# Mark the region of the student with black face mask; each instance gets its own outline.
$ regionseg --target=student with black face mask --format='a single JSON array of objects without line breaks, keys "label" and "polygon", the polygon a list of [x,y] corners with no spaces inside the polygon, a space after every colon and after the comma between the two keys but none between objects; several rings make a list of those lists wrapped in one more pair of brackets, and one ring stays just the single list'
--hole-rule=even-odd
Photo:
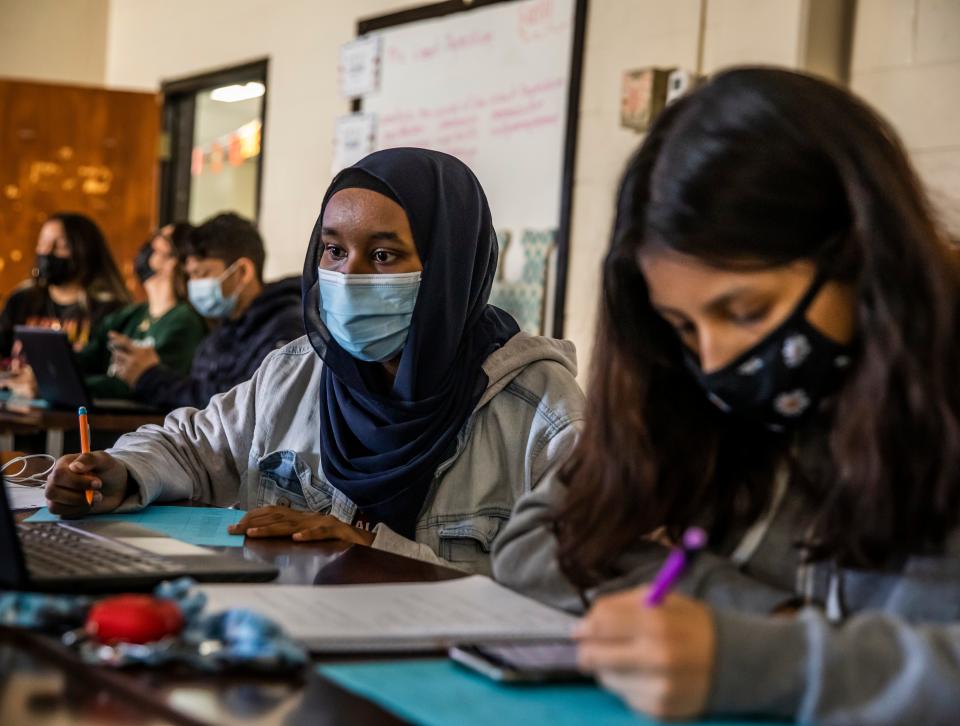
[{"label": "student with black face mask", "polygon": [[189,242],[192,226],[185,222],[161,228],[144,243],[135,259],[134,269],[146,293],[147,302],[129,305],[105,317],[93,332],[89,343],[77,356],[86,377],[86,384],[91,395],[103,398],[127,398],[133,396],[130,387],[115,375],[112,350],[119,348],[116,341],[123,340],[123,344],[152,349],[165,367],[182,375],[189,373],[196,348],[207,333],[203,320],[186,301],[186,279],[178,254]]},{"label": "student with black face mask", "polygon": [[[953,724],[960,714],[960,388],[955,380],[960,362],[960,264],[892,128],[870,109],[840,87],[784,70],[748,68],[724,72],[662,112],[624,172],[604,274],[600,317],[584,431],[564,465],[520,502],[494,548],[493,573],[508,586],[585,616],[576,630],[580,666],[635,709],[662,719],[758,715],[822,724]],[[708,530],[709,544],[677,581],[677,592],[648,608],[649,584],[691,525]]]},{"label": "student with black face mask", "polygon": [[129,302],[129,296],[102,232],[95,222],[84,215],[72,213],[56,213],[42,225],[36,248],[36,263],[32,278],[11,295],[0,315],[0,359],[9,359],[14,347],[14,325],[26,325],[62,329],[78,351],[87,343],[93,330],[104,317]]}]

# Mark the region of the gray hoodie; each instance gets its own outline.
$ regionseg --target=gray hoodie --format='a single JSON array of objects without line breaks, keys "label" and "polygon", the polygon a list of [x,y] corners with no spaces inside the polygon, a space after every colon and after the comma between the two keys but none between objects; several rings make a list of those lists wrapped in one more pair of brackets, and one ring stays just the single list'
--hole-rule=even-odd
[{"label": "gray hoodie", "polygon": [[[795,546],[813,517],[807,499],[792,491],[785,471],[779,473],[772,507],[762,519],[699,557],[679,582],[678,590],[713,605],[717,639],[717,654],[707,709],[710,714],[779,716],[807,723],[850,724],[960,724],[960,533],[949,540],[942,557],[913,557],[884,571],[845,570],[829,562],[803,564]],[[537,490],[523,498],[497,542],[493,560],[494,575],[503,583],[542,601],[575,612],[583,612],[585,602],[559,568],[553,524],[555,511],[564,498],[565,486],[551,472]],[[667,551],[653,541],[622,554],[616,564],[621,576],[584,595],[589,602],[602,592],[621,590],[654,579]],[[795,616],[770,616],[775,609],[790,602],[801,607]]]},{"label": "gray hoodie", "polygon": [[[158,500],[188,499],[245,509],[274,505],[330,513],[346,523],[354,522],[357,506],[327,481],[322,472],[317,419],[321,362],[305,336],[268,355],[252,379],[212,398],[205,409],[181,408],[168,415],[163,426],[149,425],[122,437],[109,453],[124,463],[139,485],[139,494],[124,503],[122,509],[133,509]],[[454,454],[439,466],[416,527],[415,540],[406,539],[382,523],[375,526],[374,547],[473,572],[490,573],[490,548],[520,496],[531,491],[573,441],[583,417],[583,395],[575,381],[576,357],[573,343],[519,334],[490,356],[482,367],[489,378],[488,388],[459,433]]]}]

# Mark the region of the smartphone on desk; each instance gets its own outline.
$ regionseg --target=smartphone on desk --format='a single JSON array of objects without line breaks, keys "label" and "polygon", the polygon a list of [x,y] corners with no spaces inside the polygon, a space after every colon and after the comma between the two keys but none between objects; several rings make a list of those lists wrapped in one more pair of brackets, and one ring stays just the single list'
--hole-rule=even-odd
[{"label": "smartphone on desk", "polygon": [[576,644],[570,640],[533,643],[514,643],[474,645],[460,645],[450,648],[448,655],[455,662],[499,682],[512,683],[533,683],[589,681],[591,677],[577,670]]}]

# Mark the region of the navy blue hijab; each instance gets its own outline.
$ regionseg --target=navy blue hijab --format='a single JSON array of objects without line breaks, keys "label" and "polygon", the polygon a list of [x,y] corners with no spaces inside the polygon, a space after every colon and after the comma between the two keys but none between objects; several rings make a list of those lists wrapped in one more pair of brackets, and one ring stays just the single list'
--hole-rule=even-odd
[{"label": "navy blue hijab", "polygon": [[[303,273],[304,318],[309,340],[324,363],[320,386],[319,415],[323,472],[330,482],[357,504],[363,516],[373,522],[383,522],[402,535],[411,538],[437,468],[454,450],[457,435],[489,384],[481,366],[489,355],[520,331],[515,320],[505,312],[487,304],[497,264],[498,249],[488,205],[479,182],[467,166],[451,155],[422,149],[400,148],[375,152],[335,177],[328,190],[310,240]],[[359,361],[342,349],[328,332],[318,313],[317,269],[323,253],[321,230],[325,207],[335,192],[355,185],[375,189],[380,185],[405,209],[423,268],[421,285],[408,336],[392,388],[388,391],[377,385],[377,364]],[[372,184],[352,181],[360,170],[377,181]]]}]

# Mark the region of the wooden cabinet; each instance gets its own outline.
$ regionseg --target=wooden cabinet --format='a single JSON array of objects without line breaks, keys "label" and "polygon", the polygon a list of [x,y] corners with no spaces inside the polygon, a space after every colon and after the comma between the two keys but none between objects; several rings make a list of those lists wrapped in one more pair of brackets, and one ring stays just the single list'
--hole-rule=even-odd
[{"label": "wooden cabinet", "polygon": [[0,298],[5,298],[18,284],[30,276],[38,230],[48,215],[59,210],[86,213],[101,226],[129,288],[137,298],[143,297],[131,268],[135,252],[156,224],[157,170],[160,111],[160,97],[156,94],[0,79]]}]

